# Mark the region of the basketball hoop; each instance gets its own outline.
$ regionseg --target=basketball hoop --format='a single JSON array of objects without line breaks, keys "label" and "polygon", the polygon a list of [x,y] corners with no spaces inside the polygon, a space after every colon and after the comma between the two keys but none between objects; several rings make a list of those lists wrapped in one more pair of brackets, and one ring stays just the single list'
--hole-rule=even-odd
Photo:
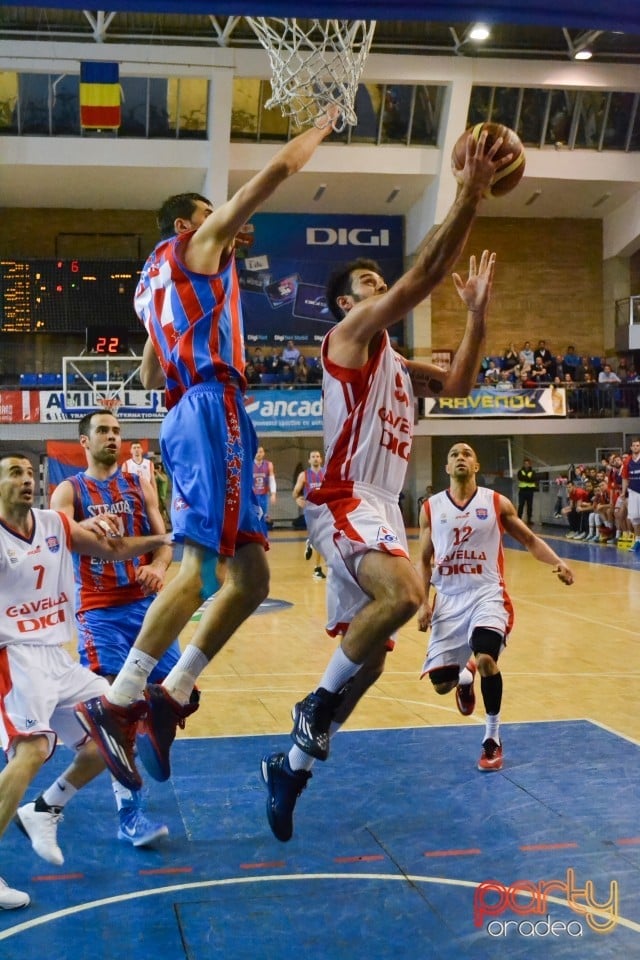
[{"label": "basketball hoop", "polygon": [[362,20],[309,20],[250,17],[246,18],[269,57],[272,73],[272,96],[264,105],[268,108],[279,105],[283,115],[292,117],[299,127],[312,122],[321,127],[328,123],[323,114],[330,105],[339,107],[339,114],[333,122],[333,129],[340,133],[347,124],[354,126],[357,122],[354,104],[359,82],[372,41],[376,23]]},{"label": "basketball hoop", "polygon": [[116,417],[122,403],[122,399],[118,395],[106,396],[101,396],[96,394],[96,405],[101,408],[104,408],[105,411],[111,413]]}]

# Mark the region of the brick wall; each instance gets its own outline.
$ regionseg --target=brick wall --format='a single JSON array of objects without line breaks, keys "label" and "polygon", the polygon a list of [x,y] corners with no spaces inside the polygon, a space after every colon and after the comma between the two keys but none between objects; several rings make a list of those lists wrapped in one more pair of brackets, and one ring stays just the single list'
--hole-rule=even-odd
[{"label": "brick wall", "polygon": [[[573,344],[579,354],[600,355],[603,350],[602,260],[602,230],[600,220],[533,220],[484,218],[476,222],[457,270],[464,275],[468,269],[468,256],[472,253],[480,254],[485,247],[497,252],[497,263],[487,341],[487,353],[501,355],[512,340],[520,350],[524,340],[529,339],[534,346],[543,338],[553,353],[565,353],[568,344]],[[453,349],[459,341],[463,331],[465,316],[464,309],[451,282],[445,282],[432,294],[432,345],[434,349]]]}]

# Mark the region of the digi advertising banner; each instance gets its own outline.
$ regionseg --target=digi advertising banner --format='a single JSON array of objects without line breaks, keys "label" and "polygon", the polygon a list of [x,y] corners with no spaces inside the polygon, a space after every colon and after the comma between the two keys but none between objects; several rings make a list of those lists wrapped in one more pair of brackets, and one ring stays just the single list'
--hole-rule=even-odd
[{"label": "digi advertising banner", "polygon": [[[241,289],[246,348],[268,343],[284,343],[290,339],[300,345],[318,345],[335,321],[326,304],[325,283],[334,269],[359,257],[376,260],[389,286],[403,274],[404,217],[291,214],[262,214],[252,216],[247,235],[250,241],[237,251],[238,274]],[[402,323],[389,332],[403,342]]]}]

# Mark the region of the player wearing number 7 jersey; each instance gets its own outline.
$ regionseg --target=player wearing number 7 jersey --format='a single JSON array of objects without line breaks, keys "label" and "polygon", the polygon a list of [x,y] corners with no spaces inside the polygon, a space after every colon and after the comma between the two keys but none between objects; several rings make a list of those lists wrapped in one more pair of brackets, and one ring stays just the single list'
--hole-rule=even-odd
[{"label": "player wearing number 7 jersey", "polygon": [[[70,657],[64,646],[72,640],[74,626],[72,550],[104,559],[124,560],[169,544],[168,535],[120,538],[117,524],[108,514],[93,518],[87,526],[81,526],[60,512],[34,509],[34,472],[30,461],[21,454],[0,453],[0,744],[8,759],[0,775],[0,836],[17,812],[17,823],[30,839],[34,850],[48,862],[59,865],[64,861],[56,837],[62,809],[75,793],[105,768],[97,747],[87,739],[73,714],[77,700],[102,695],[109,689],[107,680],[92,673]],[[72,763],[42,796],[17,810],[25,790],[53,751],[58,738],[77,753]],[[28,905],[29,895],[10,890],[2,881],[0,885],[0,909]]]},{"label": "player wearing number 7 jersey", "polygon": [[[516,539],[539,561],[552,565],[560,580],[569,586],[573,581],[573,573],[546,543],[535,535],[518,517],[515,507],[507,498],[488,488],[477,486],[476,480],[479,464],[473,448],[464,442],[457,442],[449,449],[446,470],[450,478],[449,489],[431,496],[422,506],[420,517],[420,567],[425,590],[425,601],[418,612],[418,627],[423,631],[432,628],[422,676],[428,675],[436,691],[441,695],[455,689],[458,708],[463,715],[470,715],[475,708],[474,677],[477,669],[481,677],[481,690],[486,713],[486,728],[478,769],[488,771],[502,769],[503,753],[499,730],[502,682],[498,659],[513,625],[513,609],[505,587],[502,536],[505,531]],[[436,591],[436,600],[429,604],[429,590],[432,585]]]}]

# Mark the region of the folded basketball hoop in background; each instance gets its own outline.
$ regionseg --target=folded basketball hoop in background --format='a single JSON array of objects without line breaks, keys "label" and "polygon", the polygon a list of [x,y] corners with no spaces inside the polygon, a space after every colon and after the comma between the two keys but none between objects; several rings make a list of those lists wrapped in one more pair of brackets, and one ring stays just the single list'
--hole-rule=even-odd
[{"label": "folded basketball hoop in background", "polygon": [[354,104],[358,86],[375,31],[375,21],[351,20],[311,20],[247,17],[248,21],[269,57],[272,73],[272,95],[265,107],[279,106],[284,116],[290,116],[299,127],[313,122],[322,126],[323,115],[328,106],[335,105],[341,110],[332,126],[339,132],[347,125],[355,125],[357,121]]}]

